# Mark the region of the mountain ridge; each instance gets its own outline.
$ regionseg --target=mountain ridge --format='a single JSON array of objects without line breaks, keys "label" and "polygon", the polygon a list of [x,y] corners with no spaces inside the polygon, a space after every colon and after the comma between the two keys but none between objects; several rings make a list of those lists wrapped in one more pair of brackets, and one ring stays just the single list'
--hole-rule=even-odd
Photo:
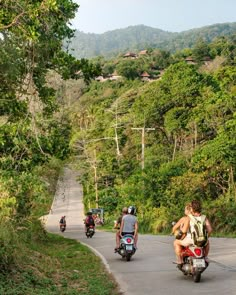
[{"label": "mountain ridge", "polygon": [[191,48],[198,39],[201,38],[207,42],[211,42],[216,37],[230,35],[236,33],[236,22],[231,23],[220,23],[179,32],[171,32],[143,25],[127,26],[129,27],[108,31],[100,34],[92,33],[87,33],[77,30],[75,32],[74,38],[71,39],[69,44],[66,46],[70,53],[77,58],[92,58],[98,56],[103,56],[109,58],[129,50],[138,51],[148,47],[157,48],[173,52],[185,48]]}]

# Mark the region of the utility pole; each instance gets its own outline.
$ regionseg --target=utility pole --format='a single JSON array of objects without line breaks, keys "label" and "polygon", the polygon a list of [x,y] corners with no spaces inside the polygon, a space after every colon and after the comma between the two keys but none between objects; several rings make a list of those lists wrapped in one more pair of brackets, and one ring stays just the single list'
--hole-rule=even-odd
[{"label": "utility pole", "polygon": [[115,129],[115,140],[117,149],[117,153],[118,159],[121,155],[119,147],[118,135],[117,133],[118,123],[117,108],[117,102],[116,104],[116,123],[114,127]]},{"label": "utility pole", "polygon": [[96,154],[96,150],[94,150],[94,166],[93,164],[94,172],[94,176],[95,190],[95,194],[96,208],[98,208],[98,190],[97,175],[97,163]]},{"label": "utility pole", "polygon": [[[116,144],[116,150],[118,161],[121,155],[120,149],[119,146],[119,140],[117,130],[118,128],[122,128],[118,126],[118,106],[116,101],[115,107],[115,124],[111,127],[114,127],[115,134],[114,138],[110,138],[110,139],[114,139]],[[111,110],[108,111],[112,112],[114,115],[114,112]]]},{"label": "utility pole", "polygon": [[154,128],[147,128],[144,127],[140,128],[132,128],[132,130],[136,130],[140,131],[141,129],[142,133],[141,141],[142,145],[142,154],[141,158],[142,170],[144,169],[144,165],[145,151],[145,131],[152,131],[156,129]]}]

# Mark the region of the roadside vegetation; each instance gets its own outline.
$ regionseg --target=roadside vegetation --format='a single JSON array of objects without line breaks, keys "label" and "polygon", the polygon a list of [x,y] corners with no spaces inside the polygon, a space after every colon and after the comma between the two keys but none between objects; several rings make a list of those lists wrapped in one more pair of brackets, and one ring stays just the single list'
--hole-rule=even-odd
[{"label": "roadside vegetation", "polygon": [[56,73],[60,76],[59,82],[63,88],[63,79],[77,78],[76,72],[83,70],[83,78],[86,83],[100,72],[98,68],[86,60],[79,61],[62,51],[62,41],[73,34],[68,25],[69,20],[75,16],[78,5],[68,0],[48,1],[2,0],[1,4],[0,23],[0,170],[0,294],[9,295],[36,295],[61,294],[65,295],[86,294],[117,294],[115,282],[106,271],[98,258],[85,247],[74,241],[47,234],[40,223],[39,218],[48,213],[54,196],[57,180],[65,161],[71,153],[69,144],[71,136],[71,125],[68,119],[68,114],[62,103],[61,98],[47,83],[47,76],[50,71]]},{"label": "roadside vegetation", "polygon": [[118,290],[117,285],[112,276],[108,274],[99,258],[86,247],[76,241],[64,238],[59,236],[46,233],[41,226],[41,222],[32,221],[31,227],[28,223],[21,226],[6,222],[1,226],[0,237],[1,241],[0,260],[1,265],[0,278],[0,294],[9,295],[20,295],[24,294],[31,295],[35,294],[44,295],[56,295],[60,294],[67,295],[78,295],[76,294],[87,295],[93,294],[102,295],[116,295],[120,294]]}]

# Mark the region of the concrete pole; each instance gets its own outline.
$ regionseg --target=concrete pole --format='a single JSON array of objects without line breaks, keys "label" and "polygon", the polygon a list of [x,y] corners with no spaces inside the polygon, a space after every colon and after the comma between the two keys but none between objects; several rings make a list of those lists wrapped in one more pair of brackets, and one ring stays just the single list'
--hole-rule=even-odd
[{"label": "concrete pole", "polygon": [[144,169],[145,165],[145,131],[152,131],[156,129],[154,128],[147,128],[143,127],[141,128],[132,128],[132,130],[141,130],[142,132],[141,142],[142,146],[141,162],[142,171]]}]

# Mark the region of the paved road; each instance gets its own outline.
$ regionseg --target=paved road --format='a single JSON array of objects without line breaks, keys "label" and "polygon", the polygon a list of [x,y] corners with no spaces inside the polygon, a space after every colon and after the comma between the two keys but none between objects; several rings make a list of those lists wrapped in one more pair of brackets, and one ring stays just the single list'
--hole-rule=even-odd
[{"label": "paved road", "polygon": [[212,238],[210,256],[211,263],[207,270],[203,273],[202,278],[200,283],[194,283],[191,278],[183,275],[171,262],[175,259],[172,246],[173,238],[169,236],[143,235],[139,235],[138,250],[129,263],[123,260],[118,254],[114,254],[113,251],[115,244],[115,234],[97,230],[93,239],[87,239],[84,234],[83,225],[83,221],[84,217],[83,213],[82,192],[81,186],[76,180],[76,173],[66,167],[64,175],[59,181],[57,190],[50,214],[48,216],[46,224],[48,231],[59,233],[58,224],[59,219],[63,215],[67,215],[67,230],[63,235],[66,237],[75,239],[92,247],[95,252],[101,257],[108,268],[114,275],[117,281],[120,285],[121,291],[126,295],[154,295],[204,294],[208,295],[212,294],[217,295],[236,295],[236,239]]}]

